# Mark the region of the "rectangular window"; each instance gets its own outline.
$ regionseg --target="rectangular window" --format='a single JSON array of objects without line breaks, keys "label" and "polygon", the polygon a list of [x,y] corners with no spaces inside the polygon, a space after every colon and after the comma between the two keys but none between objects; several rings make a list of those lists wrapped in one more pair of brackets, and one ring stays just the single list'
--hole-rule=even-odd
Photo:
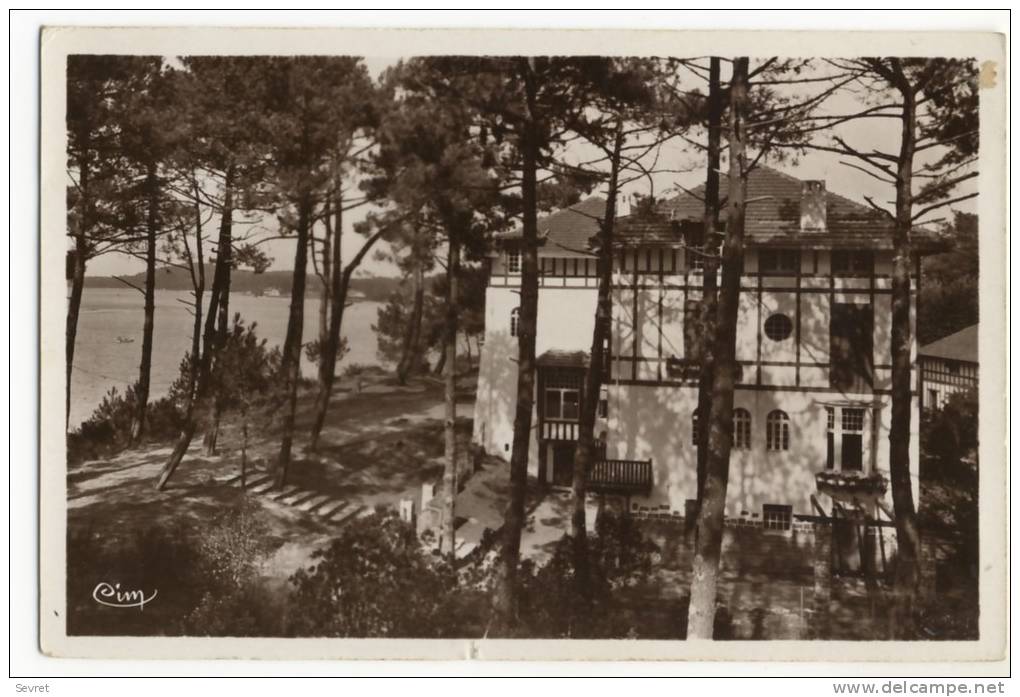
[{"label": "rectangular window", "polygon": [[834,469],[835,465],[835,459],[834,438],[835,424],[834,411],[834,407],[826,407],[827,416],[826,439],[826,469]]},{"label": "rectangular window", "polygon": [[863,467],[863,447],[864,409],[844,407],[842,411],[842,422],[841,463],[843,471],[861,471]]},{"label": "rectangular window", "polygon": [[873,343],[874,313],[871,305],[860,305],[845,303],[833,303],[830,312],[830,386],[845,393],[866,392],[871,390],[874,378],[874,358]]},{"label": "rectangular window", "polygon": [[575,420],[579,418],[579,392],[576,390],[563,390],[562,405],[562,418],[566,419]]},{"label": "rectangular window", "polygon": [[600,393],[600,398],[598,408],[598,416],[604,419],[608,418],[608,390],[606,386],[602,386]]},{"label": "rectangular window", "polygon": [[548,419],[554,419],[559,418],[562,411],[562,394],[560,390],[556,389],[547,389],[545,393],[545,417]]},{"label": "rectangular window", "polygon": [[580,390],[583,375],[580,371],[558,370],[551,370],[545,377],[544,419],[569,420],[575,421],[579,418]]},{"label": "rectangular window", "polygon": [[507,254],[507,267],[508,273],[515,274],[519,274],[521,270],[521,260],[520,253],[516,251],[509,251]]},{"label": "rectangular window", "polygon": [[760,274],[779,275],[794,275],[798,273],[800,266],[800,250],[782,249],[761,249],[758,254],[758,269]]},{"label": "rectangular window", "polygon": [[688,269],[695,271],[703,270],[704,266],[704,256],[703,252],[704,238],[704,227],[701,223],[681,222],[681,231],[686,249],[686,264]]},{"label": "rectangular window", "polygon": [[762,513],[763,527],[767,530],[786,531],[790,530],[792,526],[792,506],[786,505],[782,505],[764,504]]},{"label": "rectangular window", "polygon": [[745,409],[739,408],[734,410],[733,417],[733,448],[739,450],[749,450],[751,446],[751,420],[750,413]]},{"label": "rectangular window", "polygon": [[833,250],[831,257],[832,274],[844,276],[868,276],[873,273],[874,263],[872,251],[848,250]]},{"label": "rectangular window", "polygon": [[700,362],[702,353],[702,343],[706,338],[701,326],[701,301],[689,299],[685,301],[683,318],[684,358],[689,361]]},{"label": "rectangular window", "polygon": [[827,415],[826,448],[826,469],[836,469],[837,462],[840,471],[853,472],[861,472],[864,468],[864,452],[865,408],[839,407],[839,414],[836,413],[836,407],[826,407]]}]

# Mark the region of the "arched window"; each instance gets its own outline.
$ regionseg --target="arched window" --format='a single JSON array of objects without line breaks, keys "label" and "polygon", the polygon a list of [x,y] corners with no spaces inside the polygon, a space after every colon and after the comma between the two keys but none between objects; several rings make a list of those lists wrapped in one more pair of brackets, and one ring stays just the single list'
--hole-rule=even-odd
[{"label": "arched window", "polygon": [[767,449],[770,451],[785,451],[789,450],[789,418],[787,414],[780,410],[773,410],[768,414],[766,423]]},{"label": "arched window", "polygon": [[515,308],[511,311],[510,320],[510,335],[517,338],[519,329],[519,308]]},{"label": "arched window", "polygon": [[733,413],[733,448],[742,450],[746,450],[750,449],[751,437],[751,416],[748,410],[741,408],[736,408]]},{"label": "arched window", "polygon": [[695,410],[692,415],[692,427],[691,431],[692,435],[692,445],[698,446],[700,438],[699,412]]}]

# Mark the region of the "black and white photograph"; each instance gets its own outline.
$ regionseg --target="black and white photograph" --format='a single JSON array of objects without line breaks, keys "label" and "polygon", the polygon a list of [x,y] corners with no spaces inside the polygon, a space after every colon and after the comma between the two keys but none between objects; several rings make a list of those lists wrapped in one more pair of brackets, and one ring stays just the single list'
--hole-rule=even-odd
[{"label": "black and white photograph", "polygon": [[663,656],[737,657],[802,645],[805,660],[838,651],[884,661],[952,646],[958,659],[996,656],[1005,637],[1004,382],[1004,184],[1002,118],[1003,93],[1000,37],[931,43],[726,40],[561,44],[549,35],[481,41],[366,36],[357,45],[285,32],[195,44],[140,32],[123,45],[112,28],[44,49],[44,119],[42,215],[43,651],[109,657],[151,639],[343,639],[438,640],[521,652],[534,640],[555,640],[554,656],[603,645],[600,655]]}]

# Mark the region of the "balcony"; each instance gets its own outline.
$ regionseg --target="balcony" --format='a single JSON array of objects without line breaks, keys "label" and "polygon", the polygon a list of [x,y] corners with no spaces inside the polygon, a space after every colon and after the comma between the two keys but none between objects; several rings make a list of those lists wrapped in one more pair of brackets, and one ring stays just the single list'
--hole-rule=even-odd
[{"label": "balcony", "polygon": [[857,473],[849,473],[826,470],[816,473],[816,484],[818,492],[829,496],[836,501],[848,503],[872,503],[882,498],[888,489],[888,482],[885,477],[876,473],[868,475]]},{"label": "balcony", "polygon": [[541,424],[541,439],[548,441],[578,441],[578,424],[576,420],[543,420]]},{"label": "balcony", "polygon": [[599,493],[618,494],[631,494],[648,495],[651,491],[653,481],[652,460],[626,460],[604,459],[595,463],[589,471],[587,484],[590,491]]}]

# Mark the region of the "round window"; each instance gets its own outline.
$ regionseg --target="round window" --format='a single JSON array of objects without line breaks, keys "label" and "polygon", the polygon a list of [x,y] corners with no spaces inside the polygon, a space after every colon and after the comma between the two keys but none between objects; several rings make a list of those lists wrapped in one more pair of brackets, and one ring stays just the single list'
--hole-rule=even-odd
[{"label": "round window", "polygon": [[776,341],[781,341],[787,339],[791,335],[793,328],[793,324],[791,320],[787,315],[781,314],[774,314],[766,319],[764,326],[765,332],[769,339]]}]

